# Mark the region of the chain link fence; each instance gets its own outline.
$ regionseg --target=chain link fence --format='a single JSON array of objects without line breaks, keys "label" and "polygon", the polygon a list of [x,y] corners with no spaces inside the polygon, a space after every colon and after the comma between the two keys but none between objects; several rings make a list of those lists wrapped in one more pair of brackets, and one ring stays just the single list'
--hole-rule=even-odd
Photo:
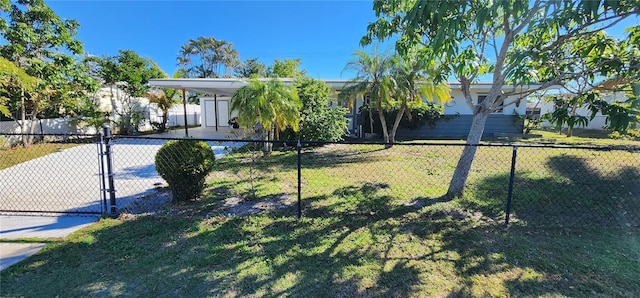
[{"label": "chain link fence", "polygon": [[[479,146],[467,181],[464,196],[450,200],[445,195],[464,145],[451,143],[402,143],[386,149],[383,144],[359,143],[320,143],[285,141],[272,143],[274,149],[268,157],[263,152],[266,142],[250,140],[205,139],[216,155],[216,167],[209,177],[204,196],[215,201],[215,211],[224,214],[246,214],[273,211],[310,216],[375,216],[404,208],[440,208],[446,204],[446,216],[456,219],[479,218],[483,220],[535,227],[640,227],[640,148],[591,147],[485,144]],[[0,197],[3,212],[58,212],[103,213],[122,212],[133,213],[156,212],[167,208],[171,196],[166,184],[155,170],[154,159],[156,152],[170,138],[128,137],[117,136],[107,142],[96,136],[51,136],[29,148],[0,148]],[[112,162],[110,171],[103,157],[109,146]],[[40,157],[31,156],[37,150],[44,150]],[[175,152],[176,159],[180,159],[184,152]]]},{"label": "chain link fence", "polygon": [[14,134],[0,134],[0,212],[5,214],[28,213],[42,214],[47,213],[98,214],[105,212],[104,201],[100,200],[101,189],[99,160],[100,148],[100,137],[96,135],[27,135],[25,139],[32,139],[28,147],[21,146],[22,136]]}]

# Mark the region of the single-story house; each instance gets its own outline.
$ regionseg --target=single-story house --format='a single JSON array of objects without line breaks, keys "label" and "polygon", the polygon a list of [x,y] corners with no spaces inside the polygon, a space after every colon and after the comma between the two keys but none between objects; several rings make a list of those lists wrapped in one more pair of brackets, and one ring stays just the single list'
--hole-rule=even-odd
[{"label": "single-story house", "polygon": [[[151,79],[148,84],[158,87],[180,89],[207,95],[200,98],[201,122],[201,127],[219,130],[230,130],[229,120],[236,116],[236,112],[230,110],[230,100],[235,91],[246,84],[246,80],[235,78],[171,78],[169,79]],[[472,119],[472,111],[465,101],[459,83],[450,83],[452,100],[445,105],[444,114],[449,115],[456,115],[451,120],[441,122],[433,129],[427,126],[417,130],[398,130],[397,137],[419,138],[424,137],[460,137],[468,134]],[[517,115],[526,115],[526,100],[518,101],[518,104],[511,104],[519,98],[506,98],[504,108],[491,114],[487,123],[484,134],[487,135],[521,133],[523,129],[523,119]],[[359,113],[359,109],[367,99],[360,96],[352,106],[338,100],[337,94],[348,84],[350,80],[322,80],[334,91],[332,105],[341,105],[349,108],[349,112],[345,115],[348,119],[348,128],[352,136],[361,136],[362,115]],[[491,87],[491,83],[480,83],[472,85],[471,92],[474,100],[481,101],[488,94]],[[289,85],[294,79],[280,79]],[[514,88],[504,86],[505,92]]]}]

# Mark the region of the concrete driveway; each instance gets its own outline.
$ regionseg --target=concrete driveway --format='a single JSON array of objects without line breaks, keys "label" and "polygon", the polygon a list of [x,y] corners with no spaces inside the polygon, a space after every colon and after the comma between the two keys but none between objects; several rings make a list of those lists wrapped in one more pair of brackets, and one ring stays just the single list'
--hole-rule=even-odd
[{"label": "concrete driveway", "polygon": [[[34,159],[0,171],[0,208],[5,214],[9,211],[63,212],[100,213],[103,207],[101,190],[100,164],[98,153],[99,148],[97,144],[86,144],[67,149]],[[156,192],[158,187],[165,184],[164,180],[156,173],[154,162],[155,154],[168,139],[119,138],[112,143],[114,180],[118,208],[124,208],[138,199]],[[245,142],[237,141],[209,142],[217,158],[224,156],[230,149],[240,147]]]}]

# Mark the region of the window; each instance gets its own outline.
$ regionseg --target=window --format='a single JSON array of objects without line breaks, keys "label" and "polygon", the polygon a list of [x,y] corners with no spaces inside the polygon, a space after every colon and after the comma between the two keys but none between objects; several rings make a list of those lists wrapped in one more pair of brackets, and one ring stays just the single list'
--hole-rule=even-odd
[{"label": "window", "polygon": [[[499,107],[493,109],[492,113],[502,113],[503,111],[504,102],[499,96],[497,100],[495,101],[500,103]],[[477,104],[479,104],[483,102],[487,97],[487,95],[478,95],[478,99]]]}]

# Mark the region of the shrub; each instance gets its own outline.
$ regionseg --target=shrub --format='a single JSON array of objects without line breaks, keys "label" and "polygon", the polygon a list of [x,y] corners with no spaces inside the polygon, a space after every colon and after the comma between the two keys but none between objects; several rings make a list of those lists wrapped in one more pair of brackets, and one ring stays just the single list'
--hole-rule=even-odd
[{"label": "shrub", "polygon": [[204,189],[205,185],[205,179],[208,174],[213,168],[215,160],[215,156],[210,146],[205,142],[185,139],[183,140],[174,140],[168,142],[160,148],[155,157],[155,163],[156,169],[160,176],[169,184],[174,200],[181,201],[192,200],[198,198]]},{"label": "shrub", "polygon": [[297,92],[302,104],[300,111],[300,130],[296,132],[289,128],[280,135],[280,139],[298,139],[310,141],[341,141],[348,132],[347,127],[347,119],[344,115],[349,111],[343,107],[338,107],[332,108],[329,103],[330,99],[331,91],[330,87],[323,82],[309,77],[304,76],[295,81]]},{"label": "shrub", "polygon": [[[441,113],[439,108],[432,105],[422,103],[415,106],[411,106],[409,111],[412,115],[411,120],[404,114],[399,124],[399,128],[411,130],[419,129],[426,125],[433,129],[441,119],[447,121],[455,117],[452,115],[445,115]],[[399,105],[395,104],[392,109],[383,111],[387,124],[389,131],[392,127],[399,110]],[[366,133],[370,131],[369,111],[368,112],[369,106],[365,105],[360,108],[360,112],[363,116],[363,129]],[[382,127],[378,115],[377,109],[373,108],[372,112],[374,120],[374,132],[382,132]]]}]

